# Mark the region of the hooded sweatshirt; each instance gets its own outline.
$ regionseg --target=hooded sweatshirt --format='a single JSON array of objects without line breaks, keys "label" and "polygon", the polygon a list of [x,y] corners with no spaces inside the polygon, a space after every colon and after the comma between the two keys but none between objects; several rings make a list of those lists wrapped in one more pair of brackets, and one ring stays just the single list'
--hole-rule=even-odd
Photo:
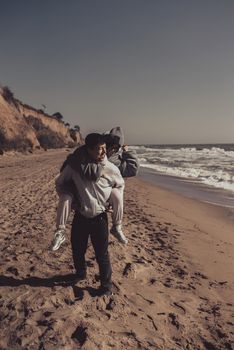
[{"label": "hooded sweatshirt", "polygon": [[[127,151],[123,150],[118,153],[113,154],[110,158],[109,156],[109,161],[116,165],[119,169],[123,177],[132,177],[137,175],[139,168],[139,163],[137,155],[135,151],[136,150]],[[122,147],[124,144],[124,136],[123,131],[121,127],[116,127],[112,129],[111,130],[109,134],[115,136],[119,137],[119,145]]]},{"label": "hooded sweatshirt", "polygon": [[108,161],[106,156],[105,159],[100,163],[101,167],[101,174],[99,178],[95,181],[88,180],[78,171],[73,168],[70,163],[66,164],[62,171],[56,180],[56,189],[59,194],[64,192],[64,186],[72,180],[74,184],[77,193],[78,199],[78,211],[83,215],[88,218],[92,218],[100,214],[106,210],[106,206],[112,190],[112,188],[116,187],[120,189],[124,189],[124,181],[121,175],[119,169],[115,165]]},{"label": "hooded sweatshirt", "polygon": [[92,181],[96,181],[100,178],[103,165],[102,163],[97,163],[92,160],[89,155],[87,151],[86,145],[83,145],[75,150],[72,154],[69,155],[63,164],[60,170],[61,172],[65,167],[66,165],[70,165],[74,170],[79,172],[79,173],[84,179]]}]

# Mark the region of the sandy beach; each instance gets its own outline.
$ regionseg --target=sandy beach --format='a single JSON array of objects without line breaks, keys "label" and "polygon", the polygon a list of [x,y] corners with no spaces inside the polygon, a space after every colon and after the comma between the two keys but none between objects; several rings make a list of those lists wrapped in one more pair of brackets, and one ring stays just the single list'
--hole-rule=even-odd
[{"label": "sandy beach", "polygon": [[73,285],[69,280],[74,272],[70,244],[70,229],[72,215],[67,230],[67,240],[60,250],[51,253],[49,247],[55,228],[55,220],[57,197],[54,186],[54,179],[68,151],[63,149],[24,155],[7,154],[0,158],[0,186],[1,190],[0,203],[1,212],[0,223],[1,260],[0,283],[0,350],[28,349],[33,350],[73,350],[77,349],[94,350],[124,349],[207,350],[233,349],[234,331],[234,223],[225,209],[200,202],[152,185],[138,178],[126,179],[124,229],[129,241],[128,246],[123,246],[111,236],[109,248],[113,271],[114,292],[112,296],[97,297],[96,292],[99,285],[98,270],[93,251],[90,245],[87,255],[88,267],[88,276],[86,280]]}]

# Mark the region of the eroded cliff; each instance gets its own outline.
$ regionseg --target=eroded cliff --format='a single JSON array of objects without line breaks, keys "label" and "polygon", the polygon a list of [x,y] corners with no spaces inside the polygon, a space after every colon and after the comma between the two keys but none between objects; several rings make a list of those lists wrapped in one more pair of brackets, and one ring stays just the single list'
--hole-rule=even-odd
[{"label": "eroded cliff", "polygon": [[58,148],[67,146],[71,148],[83,143],[82,137],[79,131],[71,130],[65,125],[63,121],[59,120],[54,117],[44,113],[44,112],[27,105],[16,99],[8,88],[0,88],[0,148],[2,151],[15,149],[21,151],[29,149],[42,148]]}]

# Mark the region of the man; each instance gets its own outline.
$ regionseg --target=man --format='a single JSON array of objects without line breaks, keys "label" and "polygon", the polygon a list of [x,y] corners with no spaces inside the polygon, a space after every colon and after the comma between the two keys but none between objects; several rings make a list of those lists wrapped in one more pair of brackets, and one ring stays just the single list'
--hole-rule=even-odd
[{"label": "man", "polygon": [[94,249],[97,262],[99,266],[100,278],[101,283],[100,290],[100,294],[110,294],[112,285],[111,280],[112,271],[108,251],[108,223],[106,210],[107,202],[111,194],[112,188],[118,188],[122,190],[124,186],[124,181],[118,168],[107,159],[106,154],[106,147],[103,135],[95,133],[88,135],[85,140],[85,151],[92,162],[99,166],[99,176],[96,180],[88,179],[82,175],[82,167],[78,170],[74,167],[74,163],[68,159],[66,164],[56,181],[56,188],[59,194],[63,192],[67,182],[72,181],[74,185],[73,193],[78,199],[78,207],[75,214],[72,225],[71,238],[72,249],[74,265],[76,270],[76,279],[79,280],[86,278],[86,271],[85,254],[87,249],[89,234]]},{"label": "man", "polygon": [[[139,164],[136,152],[134,151],[129,151],[126,145],[124,145],[124,137],[122,129],[119,127],[115,127],[108,133],[103,136],[106,144],[107,154],[108,160],[110,161],[118,167],[123,177],[131,177],[136,175],[139,168]],[[51,246],[51,250],[57,250],[65,240],[65,234],[66,224],[71,210],[72,202],[78,202],[78,199],[73,196],[71,189],[72,185],[68,186],[64,186],[62,193],[59,197],[59,202],[57,211],[56,228],[57,228]],[[101,164],[95,163],[87,154],[85,147],[84,145],[74,151],[74,153],[70,154],[62,166],[62,170],[69,161],[72,164],[74,169],[80,172],[85,179],[95,181],[100,177]],[[125,236],[122,230],[123,208],[123,189],[113,188],[110,195],[109,202],[112,213],[112,227],[110,231],[118,240],[122,244],[127,244],[128,240]]]}]

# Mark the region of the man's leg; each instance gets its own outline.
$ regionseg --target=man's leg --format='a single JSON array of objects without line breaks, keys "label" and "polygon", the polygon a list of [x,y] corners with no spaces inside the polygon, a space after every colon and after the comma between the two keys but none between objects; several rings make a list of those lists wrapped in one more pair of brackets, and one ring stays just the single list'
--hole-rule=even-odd
[{"label": "man's leg", "polygon": [[124,234],[122,230],[123,209],[123,189],[115,188],[113,188],[110,196],[109,201],[111,205],[113,210],[112,217],[112,221],[113,225],[110,231],[121,243],[126,244],[128,243],[128,241]]},{"label": "man's leg", "polygon": [[76,271],[78,277],[85,278],[86,272],[86,268],[85,255],[87,248],[88,245],[89,231],[90,224],[88,219],[77,213],[76,213],[73,220],[72,224],[71,235],[71,240],[73,259],[74,264]]},{"label": "man's leg", "polygon": [[112,271],[109,257],[108,248],[108,234],[109,236],[107,213],[102,213],[92,220],[92,226],[91,239],[94,249],[96,257],[99,267],[101,286],[105,289],[110,291],[112,286],[111,279]]}]

